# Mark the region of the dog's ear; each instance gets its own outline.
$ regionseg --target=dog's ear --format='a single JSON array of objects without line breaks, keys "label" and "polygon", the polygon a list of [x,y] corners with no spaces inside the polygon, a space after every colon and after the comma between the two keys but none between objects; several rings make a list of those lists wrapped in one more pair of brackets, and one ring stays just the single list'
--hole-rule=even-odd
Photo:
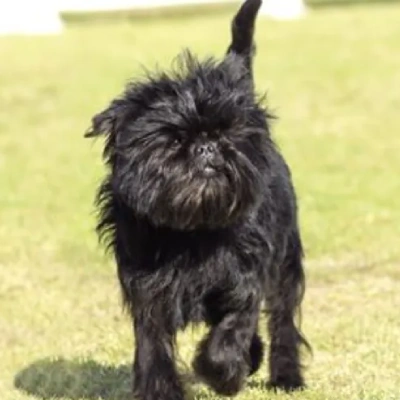
[{"label": "dog's ear", "polygon": [[127,115],[127,108],[125,102],[122,100],[118,99],[113,101],[112,101],[110,105],[105,109],[97,114],[92,118],[92,123],[89,129],[85,133],[84,137],[90,138],[98,136],[102,134],[109,136],[114,136],[123,124],[125,119]]},{"label": "dog's ear", "polygon": [[227,54],[236,54],[244,58],[245,65],[249,71],[250,75],[252,72],[252,60],[255,50],[255,46],[253,38],[254,36],[254,31],[255,21],[262,3],[262,0],[246,0],[241,7],[235,16],[232,22],[231,27],[232,41],[228,49]]},{"label": "dog's ear", "polygon": [[103,157],[107,164],[113,165],[115,158],[115,148],[117,140],[118,132],[121,132],[126,123],[126,122],[129,117],[129,108],[126,101],[120,99],[116,99],[104,110],[97,114],[92,119],[92,123],[90,127],[85,133],[84,137],[89,138],[105,135],[106,139],[103,153]]}]

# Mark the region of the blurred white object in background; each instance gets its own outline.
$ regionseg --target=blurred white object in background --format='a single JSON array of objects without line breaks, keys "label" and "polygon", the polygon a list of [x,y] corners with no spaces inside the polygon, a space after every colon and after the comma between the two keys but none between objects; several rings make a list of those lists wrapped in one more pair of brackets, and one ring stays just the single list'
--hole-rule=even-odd
[{"label": "blurred white object in background", "polygon": [[[99,11],[142,8],[198,4],[221,3],[233,3],[233,0],[0,0],[0,35],[13,34],[33,35],[56,34],[60,33],[63,29],[63,24],[60,15],[60,10],[65,11]],[[261,10],[261,14],[278,19],[288,19],[297,18],[305,14],[306,10],[303,0],[264,0]]]},{"label": "blurred white object in background", "polygon": [[306,13],[306,7],[303,0],[264,0],[260,12],[260,14],[272,17],[278,19],[293,19],[298,18],[302,16]]},{"label": "blurred white object in background", "polygon": [[16,34],[19,35],[38,35],[57,34],[62,32],[63,26],[58,8],[57,8],[54,0],[0,0],[0,35]]},{"label": "blurred white object in background", "polygon": [[239,0],[163,0],[59,0],[62,8],[62,10],[71,11],[97,11],[141,9],[170,7],[179,6],[202,5],[206,5],[223,3],[230,4],[239,3]]}]

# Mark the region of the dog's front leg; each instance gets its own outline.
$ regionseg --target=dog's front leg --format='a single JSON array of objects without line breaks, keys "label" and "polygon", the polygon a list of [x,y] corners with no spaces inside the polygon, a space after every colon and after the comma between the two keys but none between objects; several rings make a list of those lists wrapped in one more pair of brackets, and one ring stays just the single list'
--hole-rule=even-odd
[{"label": "dog's front leg", "polygon": [[[230,304],[234,305],[234,296],[238,293],[223,293],[221,297],[208,304],[209,312],[222,317],[212,322],[212,329],[199,345],[194,363],[194,368],[197,374],[211,387],[219,394],[231,396],[237,394],[242,388],[247,377],[257,369],[262,357],[262,344],[256,332],[260,305],[258,296],[250,294],[236,310],[231,308],[228,312]],[[247,290],[243,289],[241,295]],[[225,312],[220,308],[225,308]]]},{"label": "dog's front leg", "polygon": [[133,370],[134,380],[134,395],[137,400],[184,400],[184,392],[175,366],[174,355],[175,332],[171,332],[171,327],[166,326],[165,321],[165,316],[160,313],[155,313],[154,308],[148,309],[144,308],[138,312],[134,312],[135,348],[135,357]]}]

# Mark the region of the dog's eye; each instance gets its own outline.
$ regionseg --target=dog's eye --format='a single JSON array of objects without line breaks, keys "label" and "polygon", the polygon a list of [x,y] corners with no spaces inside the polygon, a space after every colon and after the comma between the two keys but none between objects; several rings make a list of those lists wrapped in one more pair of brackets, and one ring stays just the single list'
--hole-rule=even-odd
[{"label": "dog's eye", "polygon": [[182,139],[179,137],[175,137],[173,141],[173,145],[178,145],[182,143]]}]

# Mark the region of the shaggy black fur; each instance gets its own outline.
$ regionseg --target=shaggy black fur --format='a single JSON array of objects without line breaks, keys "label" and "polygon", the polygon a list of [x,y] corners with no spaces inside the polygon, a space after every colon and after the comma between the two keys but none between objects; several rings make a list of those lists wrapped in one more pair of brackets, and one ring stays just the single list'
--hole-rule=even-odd
[{"label": "shaggy black fur", "polygon": [[270,137],[269,116],[254,93],[252,71],[254,21],[261,4],[261,0],[246,0],[232,23],[232,42],[222,62],[212,59],[200,62],[187,51],[181,58],[176,72],[149,75],[144,81],[129,84],[124,93],[94,118],[88,137],[104,134],[106,138],[104,157],[110,171],[98,193],[97,202],[100,213],[98,232],[115,254],[123,296],[133,318],[136,343],[134,367],[134,392],[139,400],[183,400],[184,393],[174,360],[176,332],[192,322],[205,321],[211,329],[199,345],[193,365],[199,377],[221,395],[234,395],[242,388],[246,378],[258,369],[263,357],[263,344],[257,332],[262,301],[267,304],[271,340],[269,362],[271,386],[289,390],[303,387],[299,351],[300,344],[307,344],[293,321],[304,292],[304,275],[302,265],[302,249],[297,220],[296,201],[289,170]]}]

